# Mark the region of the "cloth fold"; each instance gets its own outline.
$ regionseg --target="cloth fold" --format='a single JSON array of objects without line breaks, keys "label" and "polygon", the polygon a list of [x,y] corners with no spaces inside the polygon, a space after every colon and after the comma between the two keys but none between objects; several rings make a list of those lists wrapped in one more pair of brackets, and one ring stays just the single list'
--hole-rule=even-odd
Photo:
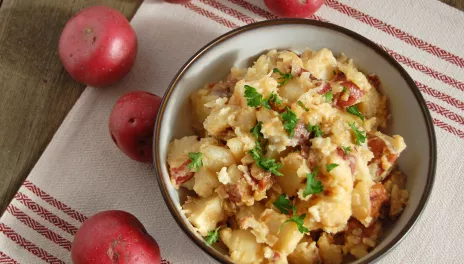
[{"label": "cloth fold", "polygon": [[[180,229],[170,214],[162,198],[151,166],[134,162],[120,152],[111,140],[108,129],[109,116],[113,105],[120,96],[131,90],[145,90],[162,96],[174,75],[188,58],[204,45],[216,37],[236,27],[257,21],[275,18],[260,0],[194,0],[188,4],[176,5],[158,1],[144,1],[131,23],[139,38],[139,53],[134,68],[125,79],[113,87],[105,89],[87,88],[70,112],[0,220],[0,263],[71,263],[70,250],[73,237],[84,220],[102,210],[119,209],[136,215],[159,243],[164,263],[213,263]],[[424,95],[434,120],[438,143],[438,166],[435,184],[429,203],[417,224],[398,247],[381,259],[378,263],[458,263],[464,256],[462,249],[464,228],[460,220],[464,218],[462,187],[464,144],[464,51],[461,46],[464,41],[464,14],[435,0],[420,1],[406,0],[402,1],[326,0],[326,4],[312,18],[337,24],[357,32],[376,42],[389,52],[409,72]]]}]

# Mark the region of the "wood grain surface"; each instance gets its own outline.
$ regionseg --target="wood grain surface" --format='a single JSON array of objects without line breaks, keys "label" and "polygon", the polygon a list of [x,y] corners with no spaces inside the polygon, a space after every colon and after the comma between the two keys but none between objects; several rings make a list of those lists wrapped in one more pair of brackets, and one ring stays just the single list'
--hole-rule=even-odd
[{"label": "wood grain surface", "polygon": [[58,41],[62,29],[69,18],[76,12],[85,7],[97,4],[104,4],[118,9],[128,18],[132,17],[142,0],[0,0],[0,215],[29,173],[61,123],[86,86],[74,82],[61,65],[57,51]]},{"label": "wood grain surface", "polygon": [[[105,4],[113,7],[123,12],[128,18],[132,17],[142,0],[0,0],[0,215],[29,173],[62,121],[84,89],[84,85],[74,82],[62,67],[57,52],[57,47],[59,36],[64,25],[69,18],[79,10],[85,7],[97,4]],[[445,2],[462,10],[464,9],[464,0],[442,0]]]}]

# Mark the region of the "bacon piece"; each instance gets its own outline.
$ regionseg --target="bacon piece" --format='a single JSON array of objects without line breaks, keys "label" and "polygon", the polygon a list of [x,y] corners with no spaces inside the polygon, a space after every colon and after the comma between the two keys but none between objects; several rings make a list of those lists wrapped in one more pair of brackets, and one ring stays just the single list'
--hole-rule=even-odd
[{"label": "bacon piece", "polygon": [[324,94],[331,90],[331,85],[328,83],[326,83],[323,88],[319,91],[317,92],[320,94]]},{"label": "bacon piece", "polygon": [[370,216],[374,219],[376,219],[380,214],[380,210],[383,204],[388,200],[388,196],[387,192],[385,188],[382,183],[378,183],[374,185],[373,185],[370,190],[371,211],[371,212]]},{"label": "bacon piece", "polygon": [[349,154],[347,155],[344,150],[340,147],[337,147],[337,154],[345,160],[346,160],[350,163],[349,164],[351,171],[351,173],[354,174],[356,166],[356,160],[354,156]]},{"label": "bacon piece", "polygon": [[194,172],[191,172],[189,168],[188,167],[189,162],[190,164],[190,160],[188,160],[180,166],[176,168],[170,168],[171,181],[173,182],[176,188],[177,188],[183,183],[189,180],[194,176]]},{"label": "bacon piece", "polygon": [[294,133],[294,135],[289,142],[290,146],[295,147],[299,145],[304,145],[309,143],[308,141],[310,137],[310,133],[308,132],[304,123],[300,122],[295,126]]},{"label": "bacon piece", "polygon": [[332,81],[336,82],[339,81],[345,81],[347,80],[345,74],[342,72],[338,72],[334,77]]},{"label": "bacon piece", "polygon": [[336,104],[340,107],[347,107],[353,105],[357,103],[358,99],[362,97],[364,93],[357,85],[350,81],[344,81],[339,84],[347,88],[349,92],[349,96],[347,100],[346,101],[342,101],[339,97]]},{"label": "bacon piece", "polygon": [[379,88],[381,84],[380,80],[378,76],[374,74],[370,74],[372,75],[367,76],[367,78],[370,84],[377,90],[379,90]]},{"label": "bacon piece", "polygon": [[[387,156],[387,160],[392,166],[398,157],[398,155],[392,153],[390,149],[387,146],[387,145],[384,140],[374,135],[369,135],[368,138],[368,146],[372,153],[373,153],[374,157],[371,161],[369,161],[368,165],[375,163],[378,165],[377,176],[380,176],[385,173],[388,169],[389,168],[385,169],[382,167],[382,163],[381,159],[383,156]],[[382,178],[384,177],[379,177]]]},{"label": "bacon piece", "polygon": [[[299,78],[303,72],[309,72],[308,70],[301,68],[297,75],[298,75]],[[315,80],[319,80],[315,77],[310,73],[310,74],[309,78],[314,81]]]}]

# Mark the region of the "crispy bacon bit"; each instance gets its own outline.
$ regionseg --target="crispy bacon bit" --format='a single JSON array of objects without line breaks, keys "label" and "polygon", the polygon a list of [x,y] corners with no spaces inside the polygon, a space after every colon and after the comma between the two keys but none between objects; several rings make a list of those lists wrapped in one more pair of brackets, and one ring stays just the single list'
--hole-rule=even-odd
[{"label": "crispy bacon bit", "polygon": [[328,83],[326,83],[322,89],[317,92],[320,94],[324,94],[331,90],[331,85]]},{"label": "crispy bacon bit", "polygon": [[304,144],[300,145],[301,148],[300,153],[303,158],[303,159],[307,159],[309,158],[310,146],[309,142],[306,143],[308,144]]},{"label": "crispy bacon bit", "polygon": [[299,122],[295,127],[294,131],[294,135],[290,141],[290,143],[289,141],[290,146],[295,147],[298,145],[306,145],[310,142],[308,142],[310,135],[310,134],[307,130],[305,124],[301,122]]},{"label": "crispy bacon bit", "polygon": [[[301,68],[299,72],[297,74],[299,78],[303,72],[309,72],[308,70]],[[310,74],[309,78],[314,81],[315,80],[319,80],[311,74]]]},{"label": "crispy bacon bit", "polygon": [[386,190],[382,183],[377,183],[371,187],[370,193],[371,209],[371,214],[370,214],[375,220],[380,214],[380,210],[382,206],[388,199],[387,191]]},{"label": "crispy bacon bit", "polygon": [[381,84],[380,80],[378,76],[374,74],[370,74],[372,75],[367,76],[367,78],[370,84],[377,90],[379,90],[379,88]]},{"label": "crispy bacon bit", "polygon": [[178,187],[183,183],[189,180],[194,176],[194,172],[191,172],[189,168],[188,167],[189,162],[190,164],[190,160],[188,160],[180,166],[176,168],[170,168],[170,171],[171,179],[174,183],[176,187]]},{"label": "crispy bacon bit", "polygon": [[349,154],[348,156],[341,147],[337,147],[337,154],[345,160],[346,160],[350,163],[349,164],[351,171],[351,173],[354,174],[356,166],[356,160],[354,156]]},{"label": "crispy bacon bit", "polygon": [[347,80],[345,74],[342,72],[338,72],[334,77],[332,81],[336,82],[339,81],[345,81]]},{"label": "crispy bacon bit", "polygon": [[347,107],[353,105],[357,103],[358,99],[362,97],[364,93],[360,89],[357,85],[350,81],[344,81],[339,84],[347,88],[349,92],[349,96],[347,100],[345,101],[341,100],[338,96],[337,100],[336,104],[340,107]]},{"label": "crispy bacon bit", "polygon": [[237,204],[241,202],[242,196],[239,186],[236,184],[228,184],[224,186],[228,195],[229,200],[232,202]]},{"label": "crispy bacon bit", "polygon": [[208,86],[209,89],[212,89],[214,87],[215,83],[210,83]]},{"label": "crispy bacon bit", "polygon": [[372,153],[373,153],[374,157],[371,161],[369,161],[368,165],[374,163],[378,164],[377,176],[379,176],[383,174],[386,170],[381,166],[381,160],[382,156],[387,156],[387,159],[389,163],[393,165],[396,160],[398,156],[398,155],[391,153],[384,140],[374,135],[369,135],[368,138],[368,146]]}]

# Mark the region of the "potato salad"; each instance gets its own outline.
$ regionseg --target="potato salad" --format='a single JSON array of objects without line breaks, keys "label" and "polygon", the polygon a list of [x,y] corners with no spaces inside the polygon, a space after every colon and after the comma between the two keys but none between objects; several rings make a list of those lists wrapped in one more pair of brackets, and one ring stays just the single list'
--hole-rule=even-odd
[{"label": "potato salad", "polygon": [[301,54],[286,50],[272,50],[260,56],[249,69],[232,68],[230,74],[220,82],[208,84],[191,94],[192,125],[197,134],[177,139],[170,143],[167,160],[172,184],[177,188],[185,188],[189,195],[181,208],[197,232],[211,245],[228,253],[229,258],[236,263],[342,263],[364,256],[377,245],[384,223],[396,219],[407,204],[408,192],[405,188],[406,178],[394,164],[406,146],[402,136],[383,134],[389,116],[386,98],[380,94],[381,84],[377,75],[368,75],[358,70],[353,61],[342,54],[336,58],[330,50],[324,48],[318,51],[308,49]]}]

